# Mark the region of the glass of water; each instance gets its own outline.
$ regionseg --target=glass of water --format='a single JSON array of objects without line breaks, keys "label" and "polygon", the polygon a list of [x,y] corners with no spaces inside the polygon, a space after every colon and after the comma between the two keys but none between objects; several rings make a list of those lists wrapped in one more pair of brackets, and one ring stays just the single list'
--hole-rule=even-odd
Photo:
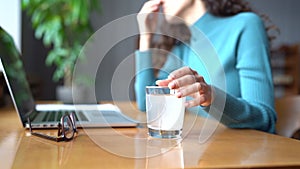
[{"label": "glass of water", "polygon": [[146,86],[146,107],[147,119],[148,135],[157,138],[181,138],[182,129],[183,125],[185,108],[184,103],[186,98],[177,98],[175,95],[175,91],[168,88],[169,87],[151,86]]}]

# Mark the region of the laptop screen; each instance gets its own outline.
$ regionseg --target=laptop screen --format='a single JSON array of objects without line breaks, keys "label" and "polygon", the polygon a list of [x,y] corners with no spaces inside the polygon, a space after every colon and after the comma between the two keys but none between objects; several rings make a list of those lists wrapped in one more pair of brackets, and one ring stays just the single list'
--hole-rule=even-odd
[{"label": "laptop screen", "polygon": [[27,83],[26,75],[20,55],[17,49],[11,36],[7,33],[0,27],[0,65],[0,69],[2,69],[3,74],[5,78],[12,100],[18,112],[18,113],[22,120],[23,126],[25,126],[25,123],[29,114],[34,110],[35,106],[32,94],[31,93],[28,82]]}]

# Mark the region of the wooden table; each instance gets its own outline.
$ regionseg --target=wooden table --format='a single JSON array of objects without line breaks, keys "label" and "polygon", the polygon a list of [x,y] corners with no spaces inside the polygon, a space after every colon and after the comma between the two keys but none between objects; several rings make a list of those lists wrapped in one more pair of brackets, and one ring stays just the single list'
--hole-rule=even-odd
[{"label": "wooden table", "polygon": [[[144,127],[136,128],[118,128],[114,129],[108,128],[80,129],[77,137],[72,142],[62,142],[58,143],[31,136],[27,130],[22,128],[17,115],[13,108],[9,107],[0,109],[0,168],[21,168],[25,169],[30,168],[45,168],[49,169],[54,168],[72,169],[77,168],[128,168],[132,169],[147,168],[253,168],[300,168],[300,143],[299,141],[253,130],[241,130],[229,129],[210,120],[210,124],[217,127],[212,136],[209,128],[201,131],[206,120],[191,114],[186,115],[185,122],[185,127],[182,140],[167,140],[148,138],[147,131]],[[145,114],[137,111],[134,105],[129,102],[119,102],[117,104],[124,113],[137,119],[145,120]],[[209,140],[199,139],[200,133]]]}]

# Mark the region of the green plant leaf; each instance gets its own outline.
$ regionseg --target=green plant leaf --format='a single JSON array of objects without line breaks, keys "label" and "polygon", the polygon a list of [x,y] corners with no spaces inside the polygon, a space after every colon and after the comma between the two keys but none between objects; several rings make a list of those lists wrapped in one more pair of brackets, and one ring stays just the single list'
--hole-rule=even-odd
[{"label": "green plant leaf", "polygon": [[35,33],[35,37],[38,39],[41,39],[46,29],[46,25],[38,25],[40,26],[36,27]]},{"label": "green plant leaf", "polygon": [[71,9],[72,15],[72,22],[73,24],[77,24],[79,22],[79,18],[81,7],[81,0],[74,0],[71,2],[71,6],[72,10]]},{"label": "green plant leaf", "polygon": [[22,9],[26,9],[29,5],[30,0],[22,0],[21,4],[22,8]]},{"label": "green plant leaf", "polygon": [[51,65],[56,61],[60,59],[58,58],[67,57],[69,55],[69,51],[66,49],[60,48],[56,48],[52,50],[51,50],[48,55],[46,59],[46,63],[49,67]]},{"label": "green plant leaf", "polygon": [[22,8],[31,19],[32,25],[35,30],[35,37],[42,40],[45,47],[46,46],[51,47],[45,61],[46,65],[55,65],[56,69],[53,75],[53,80],[58,80],[64,76],[66,67],[72,71],[76,60],[80,57],[79,54],[81,49],[86,40],[92,35],[92,27],[89,21],[90,13],[95,9],[100,9],[99,0],[71,0],[67,1],[63,0],[22,0]]}]

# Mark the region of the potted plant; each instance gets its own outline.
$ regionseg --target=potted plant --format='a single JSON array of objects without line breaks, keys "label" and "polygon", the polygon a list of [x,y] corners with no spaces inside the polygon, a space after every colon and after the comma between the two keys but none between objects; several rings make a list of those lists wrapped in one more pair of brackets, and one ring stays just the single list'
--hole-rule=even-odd
[{"label": "potted plant", "polygon": [[100,0],[70,0],[66,1],[62,0],[22,0],[22,8],[31,19],[33,28],[35,31],[35,37],[38,39],[42,39],[43,44],[50,49],[45,61],[48,66],[54,65],[56,69],[53,75],[53,80],[56,81],[63,80],[64,86],[70,88],[72,81],[72,74],[75,62],[79,59],[79,54],[84,44],[92,34],[93,30],[90,21],[90,15],[91,11],[100,11]]}]

